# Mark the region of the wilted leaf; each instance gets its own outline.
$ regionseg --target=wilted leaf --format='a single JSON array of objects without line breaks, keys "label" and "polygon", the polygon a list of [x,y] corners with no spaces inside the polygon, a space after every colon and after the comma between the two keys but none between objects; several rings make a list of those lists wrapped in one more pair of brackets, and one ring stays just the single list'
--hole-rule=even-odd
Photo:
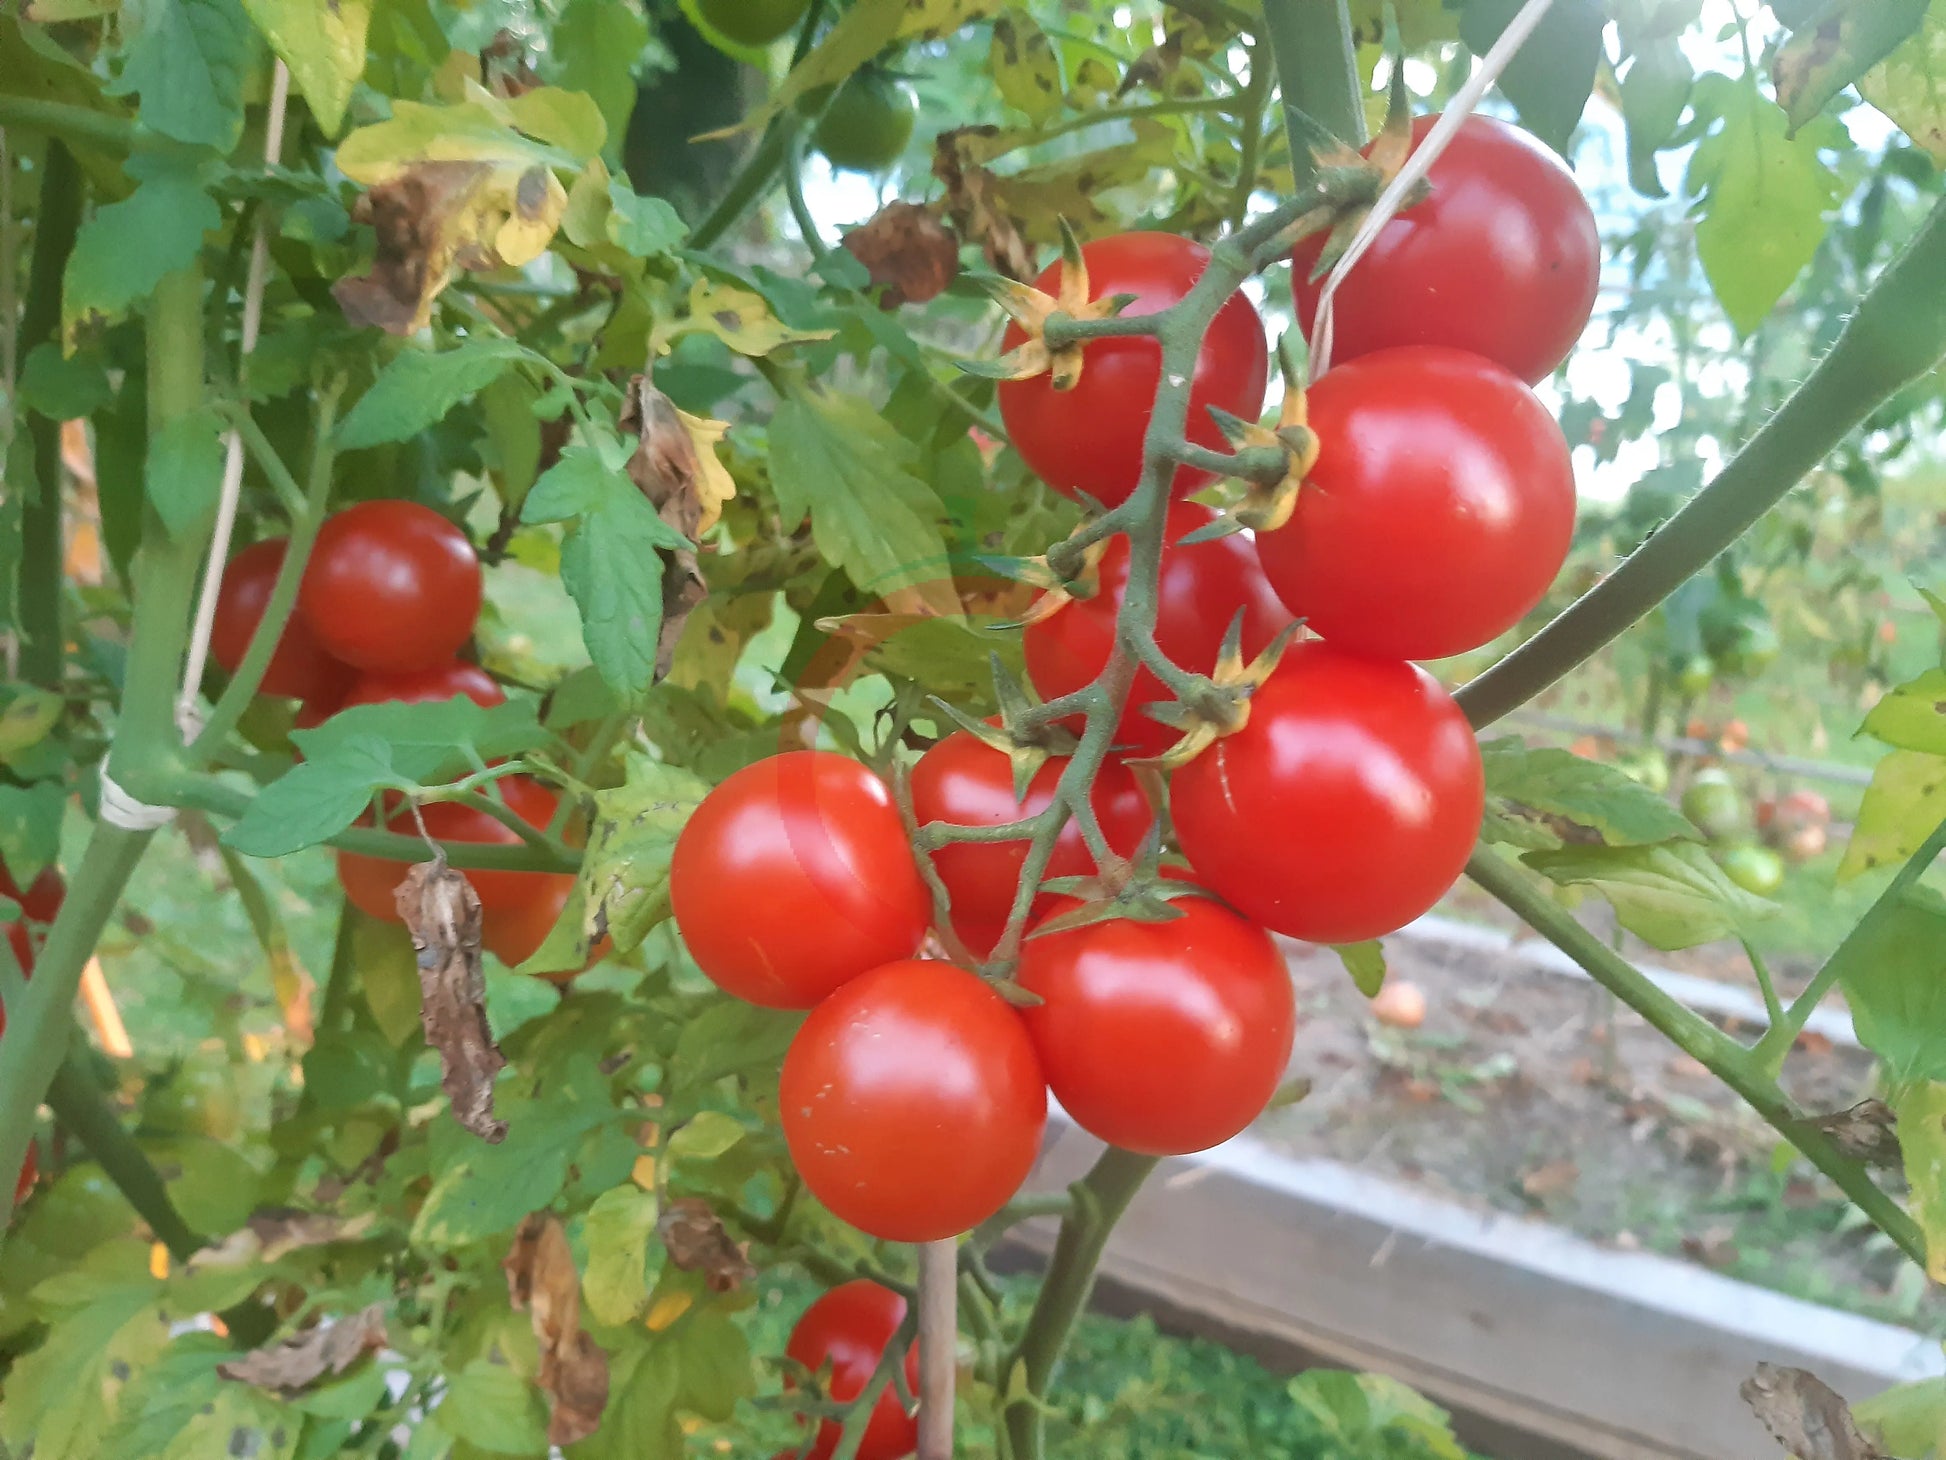
[{"label": "wilted leaf", "polygon": [[191,1273],[207,1268],[240,1268],[255,1265],[268,1266],[294,1251],[362,1239],[378,1225],[377,1213],[367,1212],[344,1218],[331,1213],[284,1208],[263,1210],[253,1214],[242,1227],[194,1254],[185,1265]]},{"label": "wilted leaf", "polygon": [[1739,1393],[1780,1445],[1797,1460],[1885,1460],[1881,1452],[1869,1443],[1860,1432],[1843,1397],[1806,1370],[1760,1363],[1754,1375],[1741,1386]]},{"label": "wilted leaf", "polygon": [[505,1061],[491,1034],[485,1010],[485,987],[480,948],[482,912],[479,898],[462,875],[448,867],[442,852],[409,870],[394,895],[416,950],[422,991],[421,1018],[427,1043],[441,1054],[442,1084],[459,1124],[492,1144],[503,1140],[508,1127],[493,1115],[493,1085]]},{"label": "wilted leaf", "polygon": [[636,440],[626,470],[663,522],[685,541],[660,550],[665,562],[661,578],[662,616],[656,642],[655,678],[665,677],[690,612],[709,594],[691,544],[719,519],[723,503],[735,495],[735,485],[715,454],[714,445],[728,429],[726,423],[699,420],[682,412],[643,374],[632,377],[618,424]]},{"label": "wilted leaf", "polygon": [[1486,742],[1481,746],[1489,797],[1489,815],[1482,835],[1487,839],[1525,847],[1552,847],[1567,842],[1599,842],[1614,846],[1643,845],[1697,837],[1695,829],[1667,800],[1614,767],[1553,748],[1530,749],[1514,738]]},{"label": "wilted leaf", "polygon": [[1795,31],[1779,50],[1772,66],[1777,98],[1795,128],[1819,113],[1833,97],[1898,48],[1921,24],[1932,0],[1846,0],[1821,12],[1815,24]]},{"label": "wilted leaf", "polygon": [[1037,123],[1045,123],[1062,109],[1062,68],[1049,40],[1030,14],[1023,10],[1001,14],[993,23],[988,65],[1002,99]]},{"label": "wilted leaf", "polygon": [[940,220],[934,208],[900,201],[889,203],[864,224],[845,233],[841,245],[865,267],[873,284],[884,289],[881,299],[886,307],[929,301],[945,291],[959,272],[959,239]]},{"label": "wilted leaf", "polygon": [[537,1380],[550,1406],[549,1444],[566,1446],[589,1436],[599,1425],[608,1397],[609,1379],[607,1356],[582,1328],[580,1312],[580,1281],[561,1221],[552,1215],[535,1213],[522,1221],[503,1264],[513,1310],[529,1312],[540,1356]]},{"label": "wilted leaf", "polygon": [[325,1321],[274,1346],[257,1349],[237,1360],[220,1365],[218,1371],[223,1377],[283,1394],[299,1392],[325,1377],[341,1374],[366,1354],[382,1348],[387,1339],[383,1305],[375,1304],[355,1314]]},{"label": "wilted leaf", "polygon": [[1889,1106],[1877,1099],[1868,1099],[1841,1111],[1807,1118],[1800,1124],[1827,1136],[1848,1159],[1897,1170],[1902,1160],[1896,1129],[1896,1116]]},{"label": "wilted leaf", "polygon": [[733,1241],[707,1202],[700,1198],[684,1197],[667,1202],[657,1220],[657,1229],[672,1264],[680,1270],[703,1272],[712,1291],[730,1292],[756,1277],[756,1269],[748,1260],[744,1246]]},{"label": "wilted leaf", "polygon": [[935,140],[933,173],[945,188],[944,207],[962,237],[978,243],[991,268],[1007,277],[1025,282],[1039,273],[1034,253],[1025,240],[1020,220],[1009,212],[997,188],[995,175],[971,156],[964,145],[969,139],[999,131],[991,127],[972,127],[941,132]]},{"label": "wilted leaf", "polygon": [[651,348],[656,354],[666,353],[675,340],[687,334],[702,333],[715,336],[736,353],[750,357],[763,357],[786,345],[832,338],[833,330],[799,330],[780,321],[760,294],[709,278],[698,278],[691,287],[686,314],[657,324],[651,339]]}]

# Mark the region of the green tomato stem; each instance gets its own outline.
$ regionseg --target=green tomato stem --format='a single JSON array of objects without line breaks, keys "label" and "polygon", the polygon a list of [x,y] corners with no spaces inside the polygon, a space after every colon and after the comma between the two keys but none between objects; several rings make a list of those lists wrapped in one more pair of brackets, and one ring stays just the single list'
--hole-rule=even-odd
[{"label": "green tomato stem", "polygon": [[1284,104],[1293,171],[1300,186],[1311,172],[1311,140],[1289,112],[1293,107],[1354,147],[1362,145],[1366,136],[1361,80],[1346,0],[1263,0],[1264,31],[1275,59]]},{"label": "green tomato stem", "polygon": [[0,93],[0,126],[44,133],[77,144],[98,147],[114,153],[124,153],[143,145],[144,135],[131,119],[72,104]]}]

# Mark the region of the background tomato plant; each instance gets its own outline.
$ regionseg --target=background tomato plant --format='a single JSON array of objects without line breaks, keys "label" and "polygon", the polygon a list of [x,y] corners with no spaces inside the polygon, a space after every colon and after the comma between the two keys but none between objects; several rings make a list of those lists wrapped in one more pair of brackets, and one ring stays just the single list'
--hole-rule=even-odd
[{"label": "background tomato plant", "polygon": [[[1106,592],[1013,633],[1078,505],[1124,486],[1159,376],[1151,340],[1102,340],[1074,397],[959,371],[1009,344],[974,273],[1036,279],[1072,226],[1109,292],[1128,239],[1164,237],[1161,291],[1180,294],[1206,247],[1295,193],[1311,167],[1285,102],[1356,144],[1379,114],[1388,30],[1381,6],[934,3],[688,4],[38,0],[0,13],[0,399],[6,492],[0,502],[0,847],[35,979],[0,976],[0,1171],[31,1146],[40,1174],[0,1246],[0,1439],[43,1460],[177,1453],[504,1455],[770,1454],[847,1415],[783,1362],[810,1284],[914,1286],[914,1254],[851,1229],[793,1169],[778,1074],[801,1014],[732,1001],[672,927],[694,807],[749,766],[807,748],[889,774],[956,731],[934,696],[977,722],[1027,680],[1045,697],[1079,689],[1108,657],[1102,608],[1128,600],[1128,543],[1095,564]],[[1938,1027],[1927,1016],[1943,908],[1922,881],[1939,847],[1938,606],[1903,585],[1939,544],[1925,479],[1899,477],[1940,423],[1939,5],[1902,5],[1886,30],[1784,3],[1740,19],[1738,44],[1710,52],[1697,4],[1560,0],[1488,104],[1504,123],[1633,190],[1596,200],[1608,257],[1597,325],[1563,371],[1538,296],[1486,317],[1577,453],[1585,492],[1573,555],[1538,607],[1489,649],[1432,667],[1476,727],[1515,709],[1682,739],[1668,796],[1603,764],[1498,734],[1484,747],[1486,846],[1456,833],[1411,899],[1418,906],[1460,865],[1627,1000],[1643,990],[1562,902],[1594,893],[1632,934],[1665,945],[1764,937],[1769,866],[1741,831],[1707,850],[1672,804],[1739,720],[1764,743],[1816,725],[1871,780],[1848,837],[1786,874],[1795,924],[1879,1051],[1916,1182],[1903,1205],[1801,1122],[1790,1138],[1910,1254],[1938,1245]],[[1066,1331],[1044,1315],[1088,1276],[1065,1269],[1034,1295],[970,1296],[962,1444],[1026,1457],[999,1399],[1017,1357],[1067,1454],[1132,1429],[1140,1447],[1452,1455],[1437,1412],[1379,1380],[1312,1377],[1273,1395],[1268,1436],[1219,1403],[1195,1425],[1128,1400],[1084,1429],[1073,1393],[1046,1387]],[[408,800],[488,905],[468,1098],[444,1079],[458,1036],[426,1036],[416,952],[387,914],[398,867],[426,856]],[[1172,552],[1153,626],[1163,651],[1198,673],[1259,587],[1233,539]],[[1274,334],[1307,286],[1278,266],[1220,313],[1193,395],[1257,417]],[[1438,108],[1510,7],[1397,5],[1397,40],[1420,111]],[[1324,809],[1302,847],[1211,830],[1177,814],[1250,912],[1250,853],[1384,864],[1383,820]],[[1780,1124],[1799,1117],[1773,1082],[1807,1003],[1746,1051],[1660,1007],[1654,1015]],[[229,456],[241,463],[237,537],[207,669],[181,683]],[[1453,261],[1382,249],[1342,301],[1339,359],[1378,343],[1356,300],[1391,267],[1484,290],[1478,237]],[[77,986],[97,947],[135,1040],[67,1038]],[[1024,1082],[991,1118],[992,1167],[960,1174],[1003,1198],[1032,1125]],[[902,863],[867,879],[894,907],[884,957],[914,952],[927,916]],[[1591,289],[1589,240],[1573,237],[1550,278]],[[285,135],[265,166],[277,57],[290,73]],[[276,657],[237,620],[291,614]],[[780,888],[772,880],[725,904],[725,927]],[[1307,929],[1357,939],[1388,916]],[[382,876],[341,887],[337,859]],[[1345,950],[1367,984],[1382,955]],[[1200,410],[1189,441],[1223,445]]]}]

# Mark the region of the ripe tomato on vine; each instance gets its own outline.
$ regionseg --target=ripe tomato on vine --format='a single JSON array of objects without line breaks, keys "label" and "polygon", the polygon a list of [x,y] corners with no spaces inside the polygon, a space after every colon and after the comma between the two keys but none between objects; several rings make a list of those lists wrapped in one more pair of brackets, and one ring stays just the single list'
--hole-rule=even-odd
[{"label": "ripe tomato on vine", "polygon": [[[861,1395],[906,1316],[907,1300],[882,1285],[862,1279],[836,1285],[813,1302],[793,1326],[784,1355],[814,1374],[829,1369],[824,1392],[833,1402],[851,1402]],[[917,1425],[901,1403],[895,1385],[889,1385],[880,1393],[855,1454],[858,1460],[901,1460],[917,1448]],[[840,1441],[842,1426],[833,1419],[820,1420],[807,1460],[830,1460]],[[908,1345],[903,1362],[907,1390],[918,1392],[918,1345]]]},{"label": "ripe tomato on vine", "polygon": [[408,674],[426,670],[452,658],[473,632],[484,594],[479,559],[463,531],[430,507],[398,498],[360,502],[333,515],[322,524],[300,587],[299,608],[312,636],[331,656],[366,673]]}]

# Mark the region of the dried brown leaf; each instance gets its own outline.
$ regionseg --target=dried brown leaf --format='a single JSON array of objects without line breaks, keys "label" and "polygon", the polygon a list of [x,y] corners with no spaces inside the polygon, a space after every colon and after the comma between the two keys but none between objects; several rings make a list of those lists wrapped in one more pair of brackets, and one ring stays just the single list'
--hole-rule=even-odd
[{"label": "dried brown leaf", "polygon": [[882,302],[888,308],[907,303],[923,303],[939,296],[959,273],[959,240],[931,207],[894,200],[864,224],[845,233],[841,245],[865,267],[874,285],[883,286]]},{"label": "dried brown leaf", "polygon": [[[627,467],[629,476],[669,526],[693,541],[719,518],[723,501],[734,494],[734,484],[714,455],[711,435],[699,445],[697,428],[716,425],[687,417],[642,373],[631,378],[619,421],[623,430],[634,434],[638,443]],[[709,595],[693,549],[659,550],[665,561],[663,580],[663,617],[658,639],[656,679],[667,675],[678,643],[691,612]]]},{"label": "dried brown leaf", "polygon": [[493,1114],[493,1084],[505,1061],[488,1028],[481,954],[482,909],[477,895],[463,876],[447,866],[442,852],[412,867],[395,892],[397,904],[414,944],[422,993],[421,1022],[428,1043],[441,1054],[442,1083],[458,1122],[491,1144],[503,1140],[507,1126]]},{"label": "dried brown leaf", "polygon": [[536,1213],[522,1220],[503,1265],[513,1309],[529,1312],[540,1355],[537,1382],[550,1401],[549,1443],[558,1446],[570,1445],[592,1434],[599,1425],[610,1389],[607,1355],[581,1327],[580,1281],[561,1221],[553,1215]]},{"label": "dried brown leaf", "polygon": [[658,1234],[667,1249],[671,1262],[680,1270],[705,1272],[710,1289],[717,1292],[731,1292],[757,1275],[744,1246],[733,1241],[708,1203],[700,1198],[686,1197],[665,1201],[657,1220]]},{"label": "dried brown leaf", "polygon": [[1740,1387],[1740,1395],[1783,1448],[1799,1460],[1887,1460],[1883,1453],[1863,1437],[1844,1398],[1807,1370],[1760,1363],[1754,1375]]},{"label": "dried brown leaf", "polygon": [[1896,1130],[1896,1115],[1884,1102],[1869,1098],[1845,1110],[1809,1118],[1800,1123],[1806,1128],[1820,1132],[1831,1140],[1846,1157],[1863,1163],[1896,1169],[1902,1164],[1902,1153]]},{"label": "dried brown leaf", "polygon": [[382,1305],[375,1304],[359,1312],[323,1322],[283,1342],[257,1350],[219,1366],[218,1371],[223,1377],[278,1393],[289,1394],[303,1390],[320,1379],[341,1374],[366,1354],[384,1346],[387,1338]]},{"label": "dried brown leaf", "polygon": [[946,190],[941,204],[962,237],[979,243],[990,266],[1003,276],[1016,280],[1029,280],[1039,273],[1033,252],[1024,239],[1021,220],[1009,213],[995,196],[994,173],[964,155],[961,144],[999,131],[990,125],[944,131],[936,138],[933,171]]},{"label": "dried brown leaf", "polygon": [[347,1218],[327,1213],[280,1208],[262,1210],[252,1215],[243,1227],[192,1255],[187,1265],[192,1271],[273,1263],[294,1251],[361,1239],[378,1225],[377,1213],[368,1212]]}]

